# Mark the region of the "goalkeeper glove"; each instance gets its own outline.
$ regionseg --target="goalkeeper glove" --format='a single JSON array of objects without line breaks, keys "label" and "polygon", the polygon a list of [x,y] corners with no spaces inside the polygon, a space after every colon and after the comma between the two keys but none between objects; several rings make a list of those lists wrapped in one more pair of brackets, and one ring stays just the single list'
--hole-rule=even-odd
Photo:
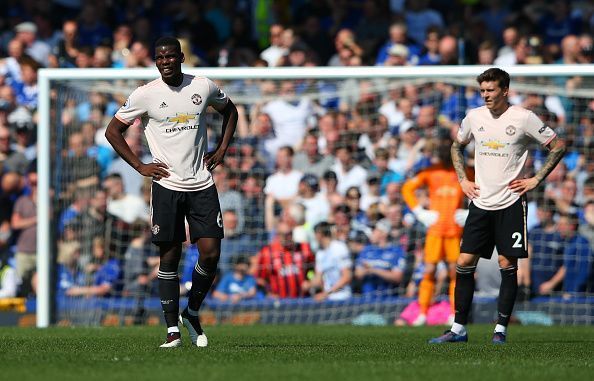
[{"label": "goalkeeper glove", "polygon": [[412,210],[417,220],[421,222],[425,227],[429,227],[436,223],[439,217],[439,213],[435,211],[426,209],[419,205]]},{"label": "goalkeeper glove", "polygon": [[467,218],[469,213],[469,209],[456,209],[454,217],[456,224],[460,226],[460,227],[464,227]]}]

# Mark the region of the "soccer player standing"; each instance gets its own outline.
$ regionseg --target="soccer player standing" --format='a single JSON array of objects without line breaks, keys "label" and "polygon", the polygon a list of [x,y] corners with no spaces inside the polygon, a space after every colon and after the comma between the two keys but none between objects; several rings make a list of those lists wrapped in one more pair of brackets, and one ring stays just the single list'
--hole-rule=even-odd
[{"label": "soccer player standing", "polygon": [[[429,343],[466,342],[468,338],[466,326],[474,292],[474,274],[479,257],[490,258],[495,245],[499,254],[498,259],[502,279],[498,301],[498,319],[492,341],[497,344],[506,343],[506,329],[510,319],[517,293],[517,259],[527,257],[526,199],[525,194],[541,183],[563,157],[566,144],[530,110],[508,104],[508,97],[510,78],[508,73],[498,68],[491,68],[476,77],[485,105],[469,111],[463,121],[451,149],[452,159],[462,190],[470,200],[469,214],[464,227],[460,252],[456,268],[455,305],[455,320],[451,328],[444,335],[430,340]],[[545,161],[534,176],[525,178],[523,172],[528,153],[528,147],[534,140],[550,150]],[[466,178],[463,150],[473,137],[475,142],[475,183]]]},{"label": "soccer player standing", "polygon": [[[197,243],[200,255],[192,275],[192,287],[189,294],[188,306],[179,316],[179,320],[188,329],[192,344],[201,347],[207,346],[207,339],[200,325],[198,311],[213,282],[220,254],[223,225],[217,191],[210,172],[222,162],[226,151],[232,139],[237,123],[237,109],[227,96],[214,82],[206,78],[182,73],[181,67],[184,57],[178,40],[171,37],[160,37],[155,44],[155,61],[161,77],[135,90],[111,120],[106,131],[106,138],[122,158],[142,175],[153,178],[151,203],[152,217],[152,241],[159,247],[160,261],[158,276],[160,297],[168,332],[166,342],[160,347],[176,347],[181,345],[181,337],[178,326],[179,302],[179,288],[178,267],[181,255],[182,243],[186,238],[184,219],[188,222],[191,243]],[[126,143],[123,134],[136,118],[141,119],[154,163],[143,164]],[[208,152],[205,116],[208,105],[223,115],[222,137],[214,151]]]}]

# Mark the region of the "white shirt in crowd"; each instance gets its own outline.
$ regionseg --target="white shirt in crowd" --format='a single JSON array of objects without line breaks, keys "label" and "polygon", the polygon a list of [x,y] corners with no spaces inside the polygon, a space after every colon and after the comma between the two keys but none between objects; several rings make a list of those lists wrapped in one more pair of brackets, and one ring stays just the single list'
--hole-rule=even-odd
[{"label": "white shirt in crowd", "polygon": [[292,170],[288,173],[276,172],[267,178],[264,190],[265,195],[272,195],[275,199],[284,200],[297,196],[298,185],[303,175],[300,171]]},{"label": "white shirt in crowd", "polygon": [[[352,268],[352,261],[348,247],[343,241],[333,240],[327,248],[318,250],[316,256],[315,271],[322,274],[323,286],[323,291],[328,291],[340,280],[341,276],[342,270],[346,268]],[[328,295],[328,300],[344,300],[350,298],[352,293],[350,284],[337,291]]]},{"label": "white shirt in crowd", "polygon": [[149,209],[147,205],[141,197],[130,194],[126,194],[121,198],[116,200],[112,199],[108,199],[107,206],[107,211],[111,214],[117,217],[127,223],[130,224],[137,220],[148,221],[149,219]]}]

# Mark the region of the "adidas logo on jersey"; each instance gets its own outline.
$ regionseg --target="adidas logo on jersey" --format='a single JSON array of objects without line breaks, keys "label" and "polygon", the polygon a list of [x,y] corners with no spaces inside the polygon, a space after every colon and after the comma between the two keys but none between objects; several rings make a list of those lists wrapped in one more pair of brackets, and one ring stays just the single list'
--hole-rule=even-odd
[{"label": "adidas logo on jersey", "polygon": [[482,126],[477,130],[480,132],[484,132],[485,130],[483,126]]},{"label": "adidas logo on jersey", "polygon": [[160,109],[165,108],[169,107],[168,106],[165,102],[162,102],[159,107]]}]

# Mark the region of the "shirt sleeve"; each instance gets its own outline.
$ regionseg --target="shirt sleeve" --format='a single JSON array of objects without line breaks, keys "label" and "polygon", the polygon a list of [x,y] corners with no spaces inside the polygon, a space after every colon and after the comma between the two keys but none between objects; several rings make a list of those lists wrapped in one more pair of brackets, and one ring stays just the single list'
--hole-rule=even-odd
[{"label": "shirt sleeve", "polygon": [[340,254],[339,252],[338,261],[338,267],[341,269],[347,268],[351,268],[352,266],[352,259],[351,259],[348,247],[344,244],[345,245],[341,245]]},{"label": "shirt sleeve", "polygon": [[209,97],[208,104],[216,108],[216,106],[225,106],[227,103],[229,98],[212,80],[208,79],[207,80],[209,88]]},{"label": "shirt sleeve", "polygon": [[471,140],[472,136],[471,128],[468,115],[462,121],[457,134],[456,138],[459,143],[464,144],[468,143]]},{"label": "shirt sleeve", "polygon": [[552,139],[556,137],[556,133],[548,126],[544,124],[540,118],[535,114],[529,110],[525,124],[525,133],[543,145],[547,145]]},{"label": "shirt sleeve", "polygon": [[136,118],[140,118],[147,113],[146,101],[146,97],[142,97],[142,92],[140,87],[132,92],[126,101],[115,114],[115,117],[124,123],[130,125],[133,123]]}]

